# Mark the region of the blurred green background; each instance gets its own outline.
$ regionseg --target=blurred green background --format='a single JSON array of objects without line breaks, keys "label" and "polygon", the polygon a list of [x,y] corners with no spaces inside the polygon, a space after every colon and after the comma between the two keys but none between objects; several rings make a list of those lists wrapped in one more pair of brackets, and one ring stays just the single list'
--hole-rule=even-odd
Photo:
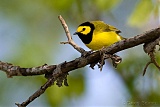
[{"label": "blurred green background", "polygon": [[[9,62],[22,67],[32,67],[39,66],[45,63],[49,64],[58,64],[64,61],[69,61],[81,56],[80,54],[69,45],[61,45],[60,42],[67,40],[64,31],[57,15],[61,15],[66,21],[71,32],[74,33],[78,25],[85,21],[98,20],[102,20],[116,27],[122,31],[122,37],[131,37],[157,27],[160,26],[160,0],[0,0],[0,61]],[[35,106],[42,107],[67,107],[65,106],[73,107],[77,107],[120,106],[149,106],[156,106],[160,105],[160,95],[159,91],[160,87],[160,75],[158,69],[152,65],[150,65],[144,77],[142,75],[144,67],[149,60],[149,56],[144,53],[142,45],[118,53],[123,59],[122,63],[115,70],[108,60],[101,73],[96,66],[94,70],[90,69],[89,66],[70,72],[68,79],[69,87],[64,86],[59,88],[55,85],[50,88],[41,96],[29,105],[29,107]],[[0,106],[13,107],[15,102],[21,103],[24,101],[44,84],[46,80],[44,76],[22,77],[7,78],[5,72],[0,72]],[[85,49],[88,50],[76,35],[73,38],[76,43]],[[157,52],[156,59],[160,61],[159,53]]]}]

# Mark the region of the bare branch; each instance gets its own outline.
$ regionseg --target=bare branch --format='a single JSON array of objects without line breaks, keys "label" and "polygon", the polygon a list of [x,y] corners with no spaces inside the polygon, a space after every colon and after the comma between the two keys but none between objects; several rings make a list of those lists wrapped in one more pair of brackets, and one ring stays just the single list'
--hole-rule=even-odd
[{"label": "bare branch", "polygon": [[85,50],[77,45],[73,40],[71,35],[69,31],[69,29],[65,21],[60,14],[58,17],[61,22],[62,25],[65,31],[66,35],[68,39],[68,41],[66,42],[61,42],[61,44],[69,44],[73,46],[76,50],[82,54],[85,54]]},{"label": "bare branch", "polygon": [[160,39],[160,37],[159,37],[153,41],[146,43],[143,45],[143,48],[145,52],[146,53],[150,56],[150,60],[146,65],[143,72],[143,76],[144,76],[147,69],[150,64],[153,63],[159,70],[160,72],[160,66],[155,59],[155,55],[154,54],[156,46],[157,45],[159,45]]},{"label": "bare branch", "polygon": [[153,63],[159,70],[160,72],[160,67],[156,60],[155,61],[155,57],[153,53],[150,55],[151,60]]},{"label": "bare branch", "polygon": [[56,68],[56,65],[52,65],[48,66],[49,65],[45,64],[41,66],[29,68],[22,68],[19,66],[15,66],[10,63],[8,63],[0,61],[0,70],[4,71],[7,75],[8,78],[11,78],[13,76],[29,76],[38,75],[42,75],[52,71],[52,70]]},{"label": "bare branch", "polygon": [[147,63],[143,71],[143,76],[144,76],[148,67],[152,62],[151,61]]},{"label": "bare branch", "polygon": [[[58,78],[61,76],[57,74],[61,72],[61,65],[60,63],[57,67],[56,65],[56,70],[55,68],[52,74],[52,77],[48,79],[48,81],[42,86],[41,86],[39,90],[38,90],[25,101],[21,104],[17,103],[14,103],[19,107],[25,107],[30,103],[37,98],[46,91],[47,88],[53,85],[53,84],[57,79]],[[68,86],[68,83],[64,83],[67,84]]]},{"label": "bare branch", "polygon": [[149,57],[150,55],[150,60],[146,65],[143,71],[143,76],[144,76],[149,65],[152,63],[157,67],[160,72],[160,66],[155,59],[155,56],[153,52],[150,52]]},{"label": "bare branch", "polygon": [[15,104],[19,107],[25,107],[34,100],[38,97],[45,92],[46,89],[52,85],[55,79],[54,75],[53,77],[46,82],[43,86],[41,86],[39,90],[38,90],[32,95],[24,102],[22,104],[16,103]]}]

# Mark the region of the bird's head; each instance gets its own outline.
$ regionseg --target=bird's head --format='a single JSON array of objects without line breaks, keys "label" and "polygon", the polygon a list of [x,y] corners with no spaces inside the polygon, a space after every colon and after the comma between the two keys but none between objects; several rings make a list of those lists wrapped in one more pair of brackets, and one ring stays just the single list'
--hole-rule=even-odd
[{"label": "bird's head", "polygon": [[85,23],[80,24],[77,29],[75,33],[73,34],[76,35],[77,33],[78,37],[80,35],[87,35],[92,32],[93,32],[94,28],[94,25],[92,23],[88,22],[83,22]]}]

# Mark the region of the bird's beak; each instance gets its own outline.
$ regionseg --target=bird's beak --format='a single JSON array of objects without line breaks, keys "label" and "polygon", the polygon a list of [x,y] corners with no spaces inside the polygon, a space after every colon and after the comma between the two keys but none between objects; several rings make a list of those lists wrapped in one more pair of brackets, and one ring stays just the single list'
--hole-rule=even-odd
[{"label": "bird's beak", "polygon": [[77,32],[76,32],[72,35],[77,35],[79,33]]}]

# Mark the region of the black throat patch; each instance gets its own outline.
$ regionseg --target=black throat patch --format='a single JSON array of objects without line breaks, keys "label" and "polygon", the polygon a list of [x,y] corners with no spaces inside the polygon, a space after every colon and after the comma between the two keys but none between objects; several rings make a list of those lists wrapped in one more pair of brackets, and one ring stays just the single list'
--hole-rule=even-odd
[{"label": "black throat patch", "polygon": [[92,37],[94,29],[95,29],[94,24],[93,24],[89,22],[85,22],[80,25],[78,26],[88,26],[92,29],[91,30],[87,35],[85,35],[81,33],[77,33],[77,34],[82,41],[83,43],[88,44],[92,41]]}]

